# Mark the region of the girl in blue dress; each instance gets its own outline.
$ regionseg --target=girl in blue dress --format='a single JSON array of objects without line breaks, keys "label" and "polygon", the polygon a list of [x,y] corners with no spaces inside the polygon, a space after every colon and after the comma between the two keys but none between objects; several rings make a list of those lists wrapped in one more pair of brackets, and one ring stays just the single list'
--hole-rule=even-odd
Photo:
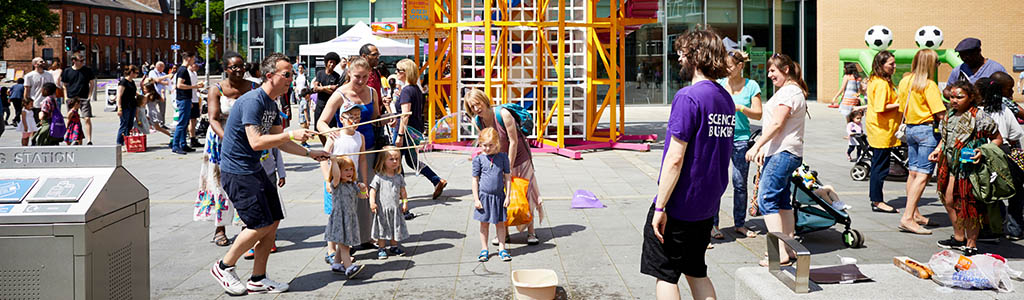
[{"label": "girl in blue dress", "polygon": [[490,224],[495,224],[499,246],[499,257],[504,261],[511,261],[511,256],[505,245],[507,230],[504,224],[507,219],[507,208],[509,204],[509,200],[505,192],[505,188],[511,182],[510,164],[507,154],[500,152],[500,142],[496,131],[492,128],[485,128],[480,132],[478,142],[483,149],[485,155],[478,155],[473,160],[472,174],[473,180],[472,188],[475,200],[473,218],[480,222],[480,240],[482,249],[478,257],[479,262],[486,262],[489,258],[489,252],[487,243]]}]

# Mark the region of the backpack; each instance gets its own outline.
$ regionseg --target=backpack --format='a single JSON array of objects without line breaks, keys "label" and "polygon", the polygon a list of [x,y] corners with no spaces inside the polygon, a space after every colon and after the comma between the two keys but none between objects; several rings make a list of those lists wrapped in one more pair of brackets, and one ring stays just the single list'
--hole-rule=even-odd
[{"label": "backpack", "polygon": [[506,103],[494,107],[496,119],[499,124],[504,124],[500,110],[503,108],[509,111],[513,115],[522,135],[527,136],[533,134],[534,128],[534,121],[531,113],[520,105],[513,103]]}]

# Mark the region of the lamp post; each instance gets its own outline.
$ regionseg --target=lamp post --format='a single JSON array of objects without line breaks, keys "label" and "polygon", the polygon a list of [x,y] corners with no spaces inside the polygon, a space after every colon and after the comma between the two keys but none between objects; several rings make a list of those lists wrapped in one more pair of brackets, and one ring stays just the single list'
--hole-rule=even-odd
[{"label": "lamp post", "polygon": [[210,65],[209,53],[210,43],[206,43],[208,38],[212,44],[212,38],[210,35],[210,23],[209,19],[210,15],[209,0],[206,0],[205,8],[206,12],[205,21],[205,28],[203,38],[205,53],[204,57],[205,59],[205,80],[209,85],[210,69]]},{"label": "lamp post", "polygon": [[[177,33],[178,23],[177,18],[179,13],[178,10],[178,2],[180,2],[176,0],[172,2],[174,3],[174,4],[173,15],[174,13],[173,19],[174,17],[173,23],[174,21],[174,44],[177,45],[178,43],[178,37]],[[179,60],[178,49],[174,49],[174,57],[175,65],[179,65]]]}]

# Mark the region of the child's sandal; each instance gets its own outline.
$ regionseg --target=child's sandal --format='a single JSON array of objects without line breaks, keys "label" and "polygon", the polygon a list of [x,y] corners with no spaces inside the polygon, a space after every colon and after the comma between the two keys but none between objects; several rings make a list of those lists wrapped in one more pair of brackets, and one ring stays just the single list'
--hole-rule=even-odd
[{"label": "child's sandal", "polygon": [[481,250],[480,254],[478,256],[478,261],[481,262],[485,262],[489,260],[489,251],[487,250]]},{"label": "child's sandal", "polygon": [[503,261],[507,262],[512,260],[512,258],[508,250],[502,250],[499,252],[499,256],[502,260]]}]

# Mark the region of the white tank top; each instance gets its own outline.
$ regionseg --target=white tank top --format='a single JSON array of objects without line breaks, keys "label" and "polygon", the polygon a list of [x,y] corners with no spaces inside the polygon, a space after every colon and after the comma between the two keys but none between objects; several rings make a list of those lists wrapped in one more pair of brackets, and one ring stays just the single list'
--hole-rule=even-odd
[{"label": "white tank top", "polygon": [[[342,155],[360,152],[365,138],[357,131],[352,135],[348,135],[343,132],[341,132],[340,136],[334,140],[333,149],[331,154],[336,155]],[[348,156],[355,163],[355,169],[358,174],[359,162],[358,156]]]}]

